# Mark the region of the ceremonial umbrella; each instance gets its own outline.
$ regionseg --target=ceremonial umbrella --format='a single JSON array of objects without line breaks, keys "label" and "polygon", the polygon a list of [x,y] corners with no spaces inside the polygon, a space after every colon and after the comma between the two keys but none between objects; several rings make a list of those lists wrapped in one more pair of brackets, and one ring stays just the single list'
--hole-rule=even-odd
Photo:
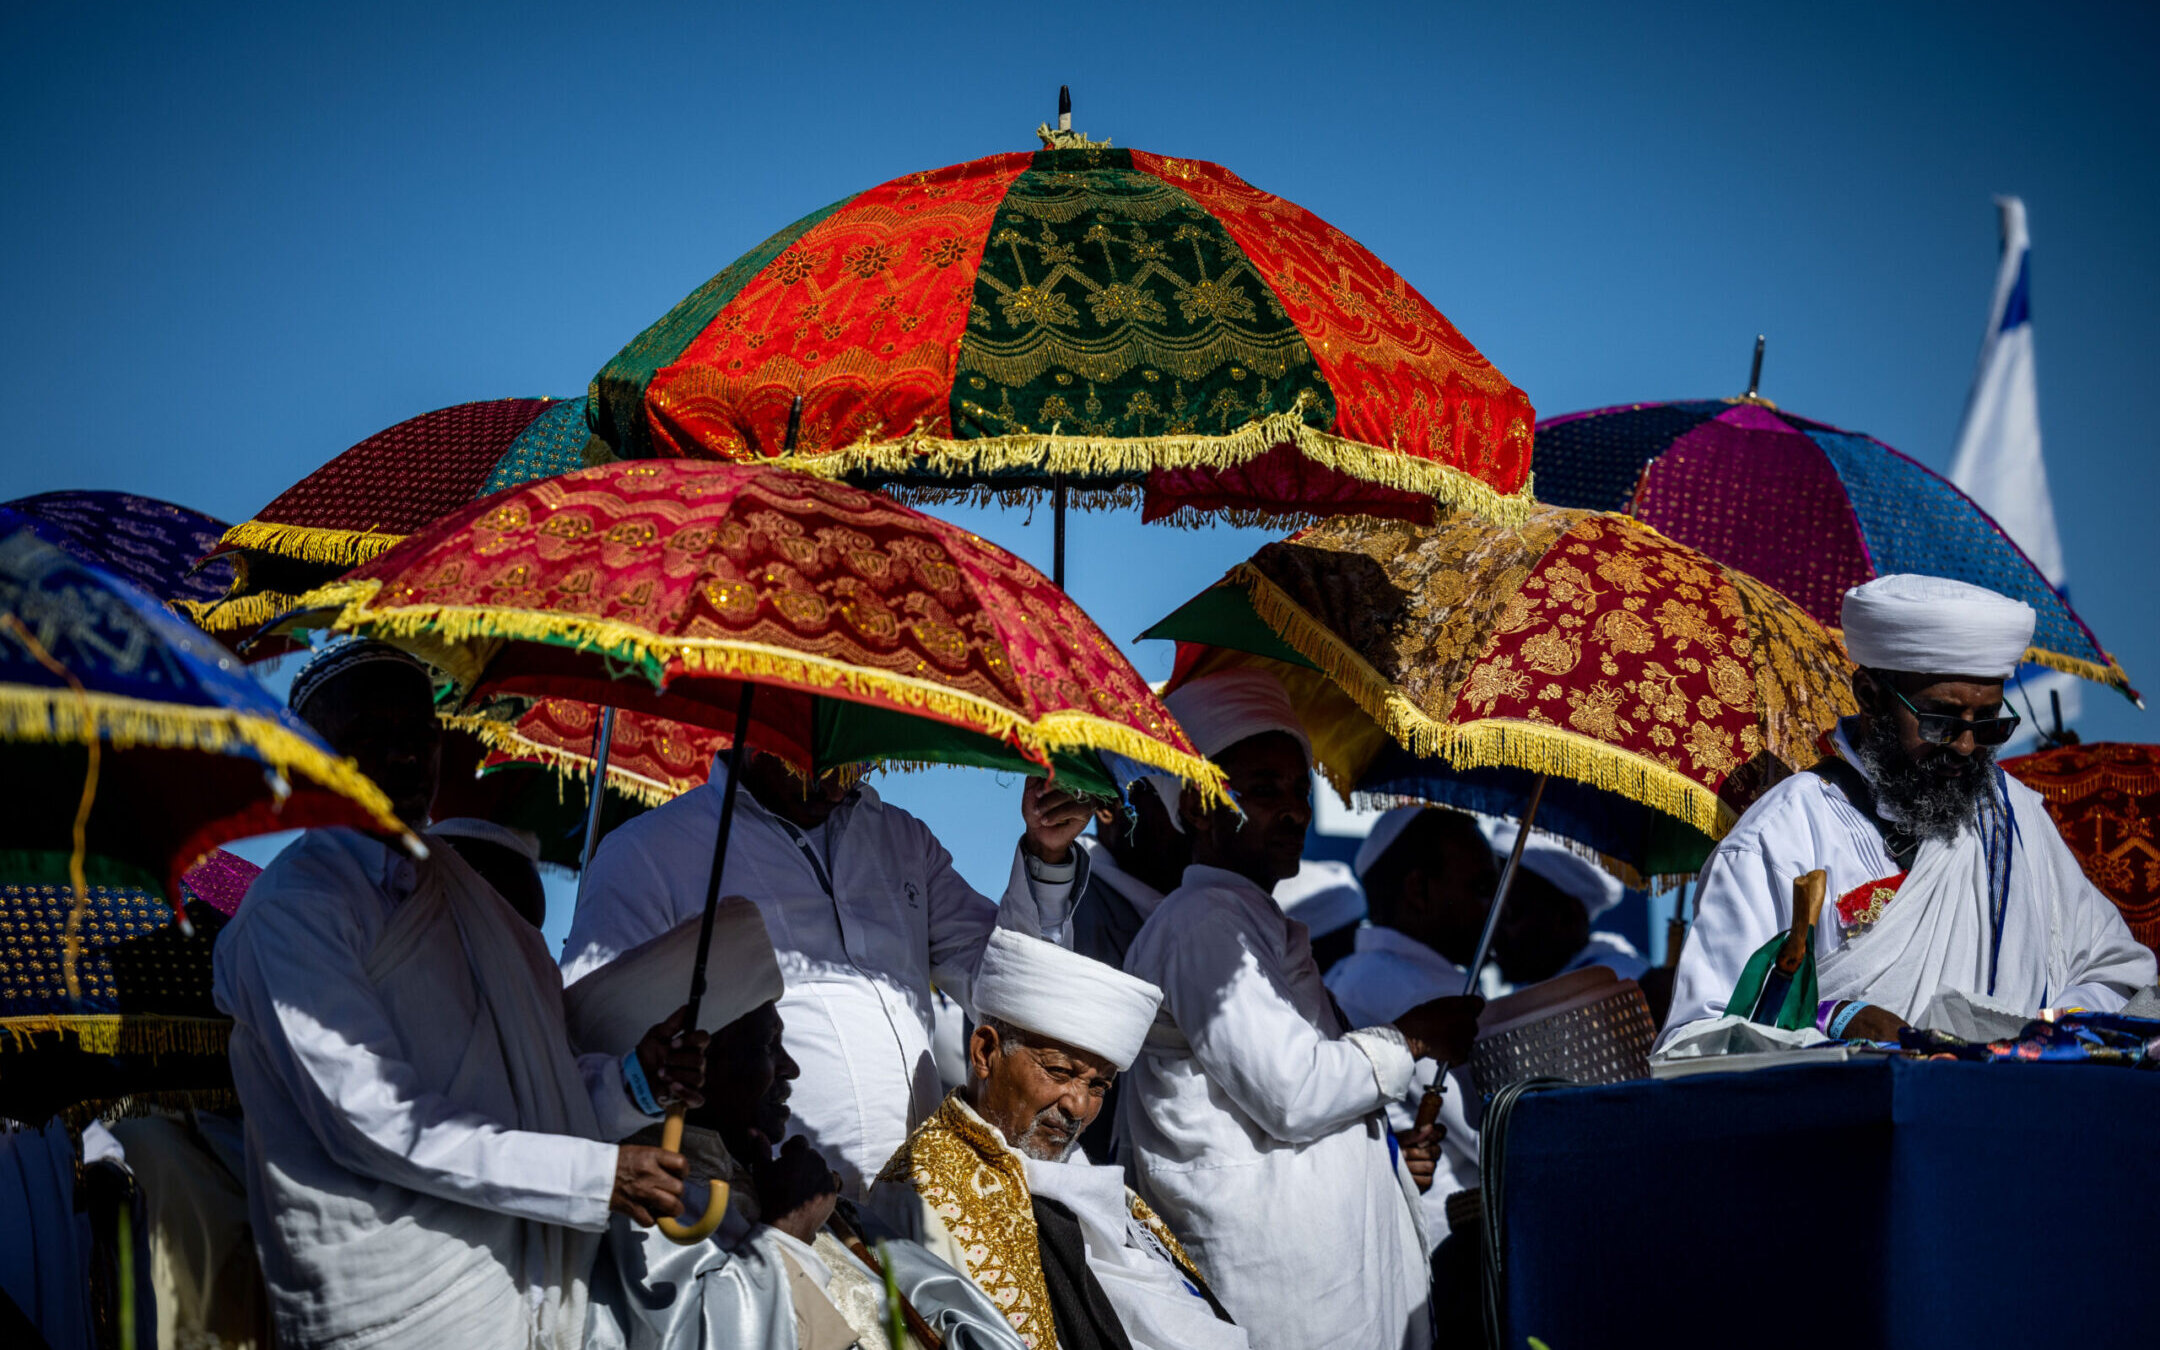
[{"label": "ceremonial umbrella", "polygon": [[1909,572],[1958,579],[2022,600],[2035,609],[2039,622],[2025,659],[2114,687],[2136,699],[2124,672],[2046,579],[1982,509],[1945,479],[1872,437],[1796,416],[1755,396],[1730,400],[1635,404],[1553,418],[1537,426],[1534,466],[1540,497],[1558,506],[1628,513],[1675,539],[1776,587],[1828,628],[1838,628],[1843,592],[1879,575]]},{"label": "ceremonial umbrella", "polygon": [[[511,489],[457,511],[333,584],[307,595],[288,627],[320,624],[396,642],[448,672],[468,706],[507,696],[576,698],[718,727],[733,737],[686,1025],[704,989],[704,961],[746,747],[770,748],[813,774],[843,763],[879,758],[1048,771],[1073,790],[1112,791],[1094,751],[1108,750],[1221,793],[1221,772],[1199,755],[1139,675],[1085,614],[1035,570],[984,540],[869,492],[768,467],[632,462],[579,471]],[[695,1237],[669,1220],[670,1236]],[[680,1113],[666,1127],[679,1138]]]},{"label": "ceremonial umbrella", "polygon": [[0,541],[0,759],[13,790],[0,822],[0,852],[71,850],[79,868],[94,856],[136,868],[179,897],[178,877],[217,844],[253,834],[336,823],[408,837],[381,790],[282,707],[224,648],[141,590],[22,531]]},{"label": "ceremonial umbrella", "polygon": [[807,215],[735,261],[635,339],[594,378],[590,394],[594,429],[622,457],[674,456],[784,462],[807,473],[924,492],[1053,490],[1061,511],[1066,487],[1125,497],[1143,489],[1148,520],[1182,511],[1311,517],[1353,512],[1429,519],[1436,499],[1517,521],[1531,504],[1527,474],[1534,414],[1528,401],[1421,294],[1357,243],[1311,213],[1207,162],[1094,145],[999,155],[895,179]]},{"label": "ceremonial umbrella", "polygon": [[208,554],[237,568],[230,591],[189,605],[190,613],[210,631],[252,630],[287,611],[296,593],[327,582],[460,506],[510,485],[581,467],[586,442],[585,399],[512,398],[459,404],[405,420],[357,443],[287,489],[255,516],[225,530]]},{"label": "ceremonial umbrella", "polygon": [[157,499],[116,491],[63,490],[0,502],[0,538],[23,528],[83,560],[96,564],[169,604],[213,601],[226,592],[234,576],[231,564],[220,561],[196,570],[195,562],[216,545],[228,526],[210,516]]},{"label": "ceremonial umbrella", "polygon": [[2116,904],[2137,940],[2160,951],[2160,842],[2155,839],[2154,822],[2160,819],[2160,746],[2106,742],[2055,747],[2003,761],[2002,768],[2042,795],[2054,822],[2090,880]]},{"label": "ceremonial umbrella", "polygon": [[1539,506],[1520,529],[1505,529],[1458,511],[1427,527],[1387,521],[1330,521],[1264,548],[1144,635],[1210,645],[1182,653],[1173,688],[1222,665],[1258,664],[1277,673],[1300,709],[1323,771],[1343,793],[1425,800],[1520,817],[1643,874],[1692,871],[1762,789],[1819,758],[1818,737],[1853,708],[1846,659],[1834,638],[1773,589],[1623,516]]},{"label": "ceremonial umbrella", "polygon": [[[0,1092],[0,1116],[34,1123],[76,1103],[111,1103],[126,1097],[169,1105],[230,1099],[231,1084],[225,1053],[231,1022],[217,1011],[211,996],[211,944],[260,868],[217,849],[181,877],[181,895],[193,932],[175,927],[158,878],[105,858],[87,859],[88,907],[76,917],[68,853],[10,853],[0,860]],[[79,933],[72,961],[78,994],[67,993],[70,926]]]}]

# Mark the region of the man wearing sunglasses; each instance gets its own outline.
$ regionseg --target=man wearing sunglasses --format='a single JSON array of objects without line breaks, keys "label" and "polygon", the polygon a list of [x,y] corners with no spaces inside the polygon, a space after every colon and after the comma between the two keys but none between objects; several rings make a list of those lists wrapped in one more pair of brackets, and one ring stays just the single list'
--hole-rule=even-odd
[{"label": "man wearing sunglasses", "polygon": [[1891,574],[1846,592],[1841,616],[1858,708],[1828,735],[1824,762],[1767,790],[1719,845],[1701,873],[1696,921],[1677,972],[1672,1010],[1658,1047],[1661,1055],[1697,1053],[1734,1042],[1728,1001],[1750,956],[1792,923],[1793,878],[1818,868],[1828,870],[1828,898],[1813,934],[1820,1006],[1815,1030],[1753,1032],[1801,1044],[1833,1039],[1892,1041],[1906,1025],[1955,1029],[1944,1012],[1929,1013],[1940,997],[2024,1018],[2047,1008],[2120,1009],[2132,993],[2155,982],[2155,955],[2135,941],[2112,903],[2089,883],[2034,792],[2000,770],[1993,755],[2019,725],[2004,703],[2004,682],[2026,653],[2036,618],[2031,607],[1979,587],[1936,577]]}]

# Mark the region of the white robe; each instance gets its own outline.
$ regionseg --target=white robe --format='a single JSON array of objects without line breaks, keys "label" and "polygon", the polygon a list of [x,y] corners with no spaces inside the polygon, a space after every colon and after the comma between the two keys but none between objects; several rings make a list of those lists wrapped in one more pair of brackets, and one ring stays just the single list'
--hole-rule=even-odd
[{"label": "white robe", "polygon": [[[1326,973],[1325,982],[1347,1021],[1356,1026],[1382,1025],[1435,998],[1461,996],[1466,974],[1463,968],[1428,946],[1390,927],[1368,924],[1356,930],[1354,950]],[[1445,1205],[1449,1195],[1479,1186],[1478,1135],[1468,1115],[1470,1085],[1465,1073],[1451,1073],[1444,1090],[1438,1123],[1447,1131],[1432,1187],[1420,1196],[1428,1242],[1434,1248],[1450,1234]],[[1388,1106],[1389,1126],[1399,1134],[1411,1130],[1425,1090],[1439,1078],[1439,1067],[1433,1060],[1419,1060],[1408,1093]]]},{"label": "white robe", "polygon": [[[1000,924],[1047,937],[1061,933],[1079,865],[1045,866],[1017,851],[1002,907],[970,888],[926,825],[864,785],[819,828],[804,835],[760,806],[747,790],[739,793],[721,894],[745,896],[759,905],[787,986],[779,1005],[787,1050],[803,1068],[792,1098],[791,1133],[805,1135],[843,1179],[843,1193],[853,1200],[944,1095],[931,1047],[935,1021],[932,982],[970,1009],[973,975],[989,932]],[[716,762],[709,783],[619,827],[602,842],[585,877],[563,954],[567,982],[702,913],[727,771]],[[834,886],[830,895],[798,839],[812,847]]]},{"label": "white robe", "polygon": [[576,1346],[583,1335],[586,1276],[614,1185],[616,1139],[649,1122],[631,1107],[612,1057],[573,1060],[564,1028],[559,977],[535,932],[446,846],[418,865],[380,841],[346,829],[311,830],[271,862],[214,948],[214,999],[234,1021],[229,1057],[245,1114],[249,1209],[282,1345],[451,1344],[476,1347]]},{"label": "white robe", "polygon": [[[1822,999],[1863,998],[1912,1022],[1939,993],[1952,989],[1994,1006],[2033,1013],[2050,1006],[2112,1011],[2155,979],[2155,954],[2135,941],[2113,904],[2088,882],[2035,792],[2014,778],[2004,777],[2013,825],[2009,889],[1992,994],[1986,984],[1991,921],[1984,876],[1950,877],[1943,869],[1965,866],[1980,850],[1970,825],[1951,843],[1927,842],[1882,922],[1848,937],[1836,911],[1837,899],[1866,883],[1895,876],[1899,870],[1879,832],[1825,777],[1801,772],[1769,789],[1719,845],[1702,870],[1695,919],[1676,973],[1672,1011],[1656,1048],[1661,1054],[1720,1019],[1748,957],[1791,923],[1793,878],[1818,867],[1828,870],[1828,899],[1815,931],[1818,986]],[[1857,769],[1841,730],[1835,742]]]},{"label": "white robe", "polygon": [[1412,1186],[1392,1155],[1384,1108],[1408,1094],[1415,1062],[1393,1027],[1345,1032],[1320,977],[1304,925],[1285,917],[1266,890],[1232,872],[1196,864],[1144,925],[1127,956],[1127,971],[1164,989],[1164,1007],[1126,1081],[1121,1110],[1137,1190],[1179,1236],[1231,1314],[1261,1350],[1394,1350],[1429,1346],[1429,1268]]}]

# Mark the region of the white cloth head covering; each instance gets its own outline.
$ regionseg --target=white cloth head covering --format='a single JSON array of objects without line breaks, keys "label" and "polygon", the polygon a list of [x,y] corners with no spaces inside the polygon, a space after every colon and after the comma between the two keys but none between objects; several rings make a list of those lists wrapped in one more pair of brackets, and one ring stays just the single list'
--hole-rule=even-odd
[{"label": "white cloth head covering", "polygon": [[428,833],[446,838],[479,840],[506,848],[536,863],[540,860],[540,840],[532,831],[507,826],[490,820],[473,817],[453,817],[430,825]]},{"label": "white cloth head covering", "polygon": [[1375,821],[1372,829],[1355,854],[1352,866],[1358,879],[1362,881],[1373,867],[1393,844],[1412,820],[1430,807],[1418,803],[1394,808],[1384,813]]},{"label": "white cloth head covering", "polygon": [[[1522,866],[1580,902],[1592,921],[1624,899],[1625,885],[1615,876],[1561,842],[1533,830],[1523,849]],[[1505,819],[1483,819],[1480,827],[1503,869],[1520,829],[1516,821]]]},{"label": "white cloth head covering", "polygon": [[347,634],[335,638],[313,654],[296,674],[288,691],[288,707],[293,713],[304,717],[304,706],[331,681],[364,665],[385,662],[406,665],[431,682],[432,678],[427,666],[409,653],[382,641]]},{"label": "white cloth head covering", "polygon": [[1360,922],[1367,914],[1366,898],[1350,865],[1341,861],[1302,860],[1298,873],[1276,885],[1272,894],[1287,916],[1305,924],[1313,937],[1319,937]]},{"label": "white cloth head covering", "polygon": [[1984,588],[1947,578],[1893,573],[1847,590],[1841,606],[1841,622],[1847,651],[1858,665],[1879,670],[2008,678],[2021,662],[2036,625],[2036,613],[2029,605]]},{"label": "white cloth head covering", "polygon": [[1163,702],[1203,756],[1211,758],[1241,741],[1267,732],[1280,731],[1292,735],[1303,749],[1309,768],[1312,760],[1311,741],[1279,680],[1265,671],[1239,667],[1211,673],[1187,684],[1167,696]]},{"label": "white cloth head covering", "polygon": [[[624,953],[570,985],[564,995],[566,1021],[571,1038],[583,1052],[620,1055],[633,1049],[648,1029],[665,1020],[687,1000],[701,919],[693,919]],[[725,897],[716,908],[705,991],[695,1029],[714,1033],[783,994],[784,982],[765,923],[756,905],[740,897]]]},{"label": "white cloth head covering", "polygon": [[988,939],[975,981],[974,1000],[978,1017],[993,1017],[1020,1028],[1107,1059],[1120,1071],[1129,1067],[1137,1055],[1163,997],[1156,986],[1053,943],[1006,928],[996,928]]}]

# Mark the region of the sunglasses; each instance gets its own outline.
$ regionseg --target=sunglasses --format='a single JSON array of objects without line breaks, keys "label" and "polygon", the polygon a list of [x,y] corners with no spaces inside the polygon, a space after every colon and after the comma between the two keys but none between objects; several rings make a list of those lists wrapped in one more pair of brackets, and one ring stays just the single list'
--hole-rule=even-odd
[{"label": "sunglasses", "polygon": [[1956,715],[1922,712],[1895,688],[1885,684],[1893,694],[1915,717],[1919,736],[1923,741],[1937,745],[1948,745],[1970,731],[1977,745],[1991,747],[2003,745],[2009,740],[2021,723],[2021,718],[2015,714],[1986,718],[1965,719]]}]

